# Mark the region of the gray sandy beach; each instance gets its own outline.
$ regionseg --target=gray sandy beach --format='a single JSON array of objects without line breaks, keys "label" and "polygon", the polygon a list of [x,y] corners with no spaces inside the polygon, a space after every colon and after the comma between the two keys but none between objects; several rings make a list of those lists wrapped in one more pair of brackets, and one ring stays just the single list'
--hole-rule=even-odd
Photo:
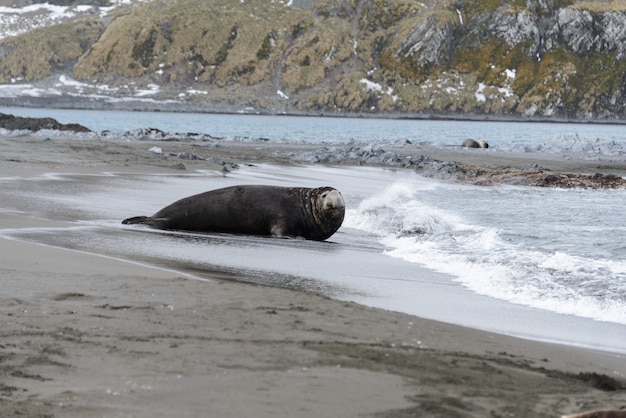
[{"label": "gray sandy beach", "polygon": [[[323,294],[242,283],[247,280],[222,271],[197,274],[192,269],[176,268],[134,259],[11,239],[7,231],[70,226],[74,220],[47,216],[49,207],[24,211],[23,195],[15,194],[16,201],[1,202],[0,245],[0,314],[4,318],[0,346],[0,416],[123,417],[369,416],[376,417],[553,417],[594,409],[626,409],[626,362],[622,354],[528,340],[492,333],[336,300]],[[0,179],[30,178],[46,174],[85,175],[124,173],[174,176],[199,170],[222,172],[224,160],[234,165],[259,164],[292,165],[289,153],[309,149],[312,144],[230,143],[210,149],[216,163],[165,157],[183,152],[206,154],[207,148],[192,142],[161,142],[26,136],[0,138]],[[626,176],[624,163],[560,160],[542,155],[500,155],[497,164],[515,166],[538,164],[557,173],[607,173]],[[492,165],[489,155],[455,149],[394,147],[397,154],[418,152],[431,158],[484,167]],[[163,149],[161,155],[148,150],[154,145]]]}]

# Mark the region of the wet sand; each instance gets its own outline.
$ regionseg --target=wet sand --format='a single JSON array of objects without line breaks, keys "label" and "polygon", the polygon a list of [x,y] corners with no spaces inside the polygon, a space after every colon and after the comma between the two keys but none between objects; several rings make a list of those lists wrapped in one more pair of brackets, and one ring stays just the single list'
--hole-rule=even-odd
[{"label": "wet sand", "polygon": [[[126,261],[30,243],[0,239],[0,314],[4,318],[0,343],[0,416],[57,416],[61,417],[108,416],[154,417],[163,416],[267,417],[272,416],[484,417],[489,416],[553,417],[597,408],[626,408],[626,362],[623,355],[519,339],[357,305],[300,292],[236,283],[218,275],[205,282],[184,274]],[[91,140],[25,136],[0,138],[0,177],[27,177],[49,172],[64,173],[140,172],[173,174],[181,170],[222,169],[222,163],[253,164],[262,162],[293,164],[283,153],[313,146],[260,143],[232,143],[210,148],[198,143]],[[397,152],[420,153],[442,160],[484,165],[507,163],[512,166],[539,165],[560,172],[626,174],[623,162],[566,161],[539,155],[502,155],[455,149],[447,150],[397,146]],[[54,222],[14,211],[1,211],[0,229],[54,226]],[[180,151],[214,157],[213,162],[175,158]],[[154,145],[164,150],[160,155],[148,150]],[[0,208],[12,207],[4,201]]]}]

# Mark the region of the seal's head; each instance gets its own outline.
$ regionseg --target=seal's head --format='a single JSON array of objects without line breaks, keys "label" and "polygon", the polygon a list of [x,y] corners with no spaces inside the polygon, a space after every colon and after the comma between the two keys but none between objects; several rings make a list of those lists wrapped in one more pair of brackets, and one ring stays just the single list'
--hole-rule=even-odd
[{"label": "seal's head", "polygon": [[319,232],[320,236],[313,239],[318,239],[323,240],[329,237],[336,232],[342,224],[345,214],[345,202],[340,192],[332,187],[321,187],[310,190],[309,198],[311,205],[311,211]]}]

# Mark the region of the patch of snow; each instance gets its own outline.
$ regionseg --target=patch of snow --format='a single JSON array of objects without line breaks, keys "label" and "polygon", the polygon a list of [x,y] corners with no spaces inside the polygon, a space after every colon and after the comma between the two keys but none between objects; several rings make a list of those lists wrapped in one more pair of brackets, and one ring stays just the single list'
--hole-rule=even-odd
[{"label": "patch of snow", "polygon": [[501,87],[497,89],[500,93],[504,95],[504,97],[508,97],[513,96],[513,93],[511,89],[507,87]]},{"label": "patch of snow", "polygon": [[113,87],[106,85],[102,84],[100,85],[96,85],[96,89],[105,92],[115,92],[119,91],[119,88],[115,87]]},{"label": "patch of snow", "polygon": [[486,102],[486,97],[483,92],[486,86],[485,84],[481,83],[479,83],[479,86],[476,92],[475,93],[476,100],[480,102]]},{"label": "patch of snow", "polygon": [[111,6],[107,7],[101,7],[90,5],[77,5],[63,6],[46,3],[37,3],[18,8],[19,7],[6,7],[0,6],[0,39],[10,36],[17,36],[37,28],[41,28],[50,26],[71,20],[82,16],[97,15],[104,17],[119,6],[134,3],[144,2],[150,0],[113,0]]},{"label": "patch of snow", "polygon": [[360,83],[365,84],[366,88],[366,91],[371,92],[382,92],[382,88],[380,84],[376,83],[373,82],[365,78],[364,78],[360,80]]},{"label": "patch of snow", "polygon": [[282,99],[289,100],[289,98],[285,93],[280,90],[277,90],[277,95]]},{"label": "patch of snow", "polygon": [[58,86],[62,86],[83,87],[87,87],[88,85],[86,84],[73,79],[70,77],[64,75],[60,75],[62,76],[59,76],[59,84],[56,85]]},{"label": "patch of snow", "polygon": [[[173,100],[158,100],[146,97],[157,93],[161,90],[157,84],[149,84],[146,89],[137,89],[132,85],[128,85],[117,87],[94,83],[92,84],[78,81],[62,74],[57,80],[54,80],[45,87],[38,87],[32,84],[26,83],[17,83],[15,79],[11,84],[0,84],[0,97],[8,98],[31,97],[65,96],[87,98],[111,103],[124,102],[165,103],[180,103],[179,101]],[[191,90],[190,93],[207,94],[207,92],[195,91]]]},{"label": "patch of snow", "polygon": [[398,99],[398,95],[393,95],[393,88],[389,86],[387,87],[386,91],[383,92],[383,87],[379,84],[371,81],[364,78],[360,80],[360,83],[364,84],[367,92],[374,93],[383,93],[387,95],[391,97],[394,104]]},{"label": "patch of snow", "polygon": [[326,63],[330,62],[337,48],[333,45],[329,52],[326,55],[324,59],[325,64]]},{"label": "patch of snow", "polygon": [[393,95],[393,88],[389,86],[386,93],[387,95],[391,96],[393,103],[396,103],[398,99],[398,95]]},{"label": "patch of snow", "polygon": [[146,96],[153,95],[159,92],[160,89],[158,85],[154,84],[149,84],[147,89],[143,90],[139,90],[133,95],[137,97],[142,97]]},{"label": "patch of snow", "polygon": [[53,94],[58,91],[54,89],[46,90],[38,88],[33,85],[29,84],[13,84],[9,85],[5,84],[6,85],[0,85],[0,94],[3,97],[8,98],[24,96],[31,97],[41,97],[47,95]]}]

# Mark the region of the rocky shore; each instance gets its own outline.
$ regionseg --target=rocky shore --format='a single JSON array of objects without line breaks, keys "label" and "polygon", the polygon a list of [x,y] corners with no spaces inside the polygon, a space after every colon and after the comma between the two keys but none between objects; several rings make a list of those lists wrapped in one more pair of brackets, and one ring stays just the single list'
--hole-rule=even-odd
[{"label": "rocky shore", "polygon": [[282,156],[298,162],[317,164],[342,164],[383,166],[414,169],[422,175],[433,178],[451,180],[479,185],[509,184],[542,187],[579,188],[626,188],[626,179],[613,174],[603,174],[559,173],[536,165],[526,168],[519,168],[497,164],[497,160],[483,165],[476,165],[454,161],[441,161],[424,154],[416,155],[407,155],[385,150],[385,147],[369,145],[364,147],[325,147],[298,153],[291,152]]},{"label": "rocky shore", "polygon": [[[351,144],[346,146],[320,146],[301,144],[286,144],[280,149],[272,150],[273,157],[284,162],[314,164],[380,166],[415,170],[423,176],[486,186],[498,184],[507,184],[540,187],[581,188],[609,188],[613,189],[626,188],[626,180],[620,172],[626,169],[626,163],[621,162],[598,164],[577,162],[569,167],[565,164],[555,170],[534,163],[524,167],[517,164],[513,155],[508,159],[493,153],[483,153],[481,161],[477,164],[474,160],[481,155],[482,149],[459,149],[453,160],[441,158],[451,155],[444,150],[412,144],[408,141],[402,144],[376,145]],[[262,139],[236,138],[228,140],[205,134],[189,134],[168,133],[154,128],[145,128],[133,132],[114,134],[106,132],[94,133],[95,137],[106,139],[122,138],[158,142],[177,142],[197,150],[195,143],[201,144],[202,153],[183,149],[164,154],[162,148],[156,145],[151,148],[153,152],[166,158],[182,160],[177,164],[181,168],[185,168],[185,161],[193,160],[219,164],[226,170],[236,169],[241,162],[231,161],[214,156],[220,154],[219,147],[235,146],[239,143],[266,141]],[[90,132],[89,128],[76,124],[62,124],[51,118],[26,118],[0,114],[0,128],[8,130],[23,130],[35,132],[46,129],[80,133]],[[530,157],[540,161],[547,156],[534,155]],[[270,149],[276,144],[267,141],[265,148]],[[548,157],[547,161],[555,164],[557,159]],[[594,166],[601,171],[592,172]]]}]

